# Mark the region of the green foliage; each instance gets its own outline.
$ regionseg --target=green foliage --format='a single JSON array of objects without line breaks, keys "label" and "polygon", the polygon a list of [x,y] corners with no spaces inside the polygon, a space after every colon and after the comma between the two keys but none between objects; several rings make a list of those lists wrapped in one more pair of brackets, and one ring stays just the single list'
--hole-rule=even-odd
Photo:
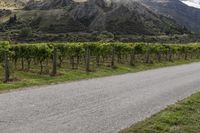
[{"label": "green foliage", "polygon": [[20,37],[30,37],[32,34],[32,29],[29,27],[24,27],[26,28],[22,28],[20,32]]},{"label": "green foliage", "polygon": [[[135,43],[125,43],[117,42],[111,43],[93,42],[95,43],[89,42],[91,43],[60,43],[48,44],[44,43],[40,44],[29,44],[13,45],[10,49],[14,54],[13,53],[13,58],[32,58],[36,59],[40,62],[42,62],[47,59],[51,57],[52,52],[54,48],[58,48],[58,55],[60,58],[71,57],[84,57],[86,49],[89,48],[90,51],[92,56],[101,56],[103,57],[110,56],[112,52],[112,48],[114,47],[116,56],[129,56],[130,52],[134,50],[136,54],[142,56],[146,54],[147,52],[152,55],[157,54],[159,53],[163,55],[168,54],[171,52],[171,54],[179,54],[181,55],[186,54],[190,55],[192,54],[198,56],[200,51],[200,46],[199,44],[187,45],[179,44],[175,45],[159,44]],[[4,49],[8,46],[8,42],[2,42],[1,45],[0,49]]]},{"label": "green foliage", "polygon": [[1,51],[6,50],[8,50],[10,47],[9,42],[5,41],[1,42],[0,43],[0,49]]},{"label": "green foliage", "polygon": [[42,74],[44,73],[49,74],[49,70],[52,69],[53,58],[53,52],[56,48],[56,53],[57,59],[56,63],[60,69],[64,66],[71,66],[71,68],[76,69],[85,67],[92,68],[92,72],[100,66],[105,66],[110,67],[114,64],[118,65],[122,64],[126,64],[134,66],[135,64],[139,64],[146,63],[151,64],[155,62],[180,60],[199,59],[200,57],[200,46],[198,43],[189,45],[181,44],[172,45],[166,44],[160,44],[138,43],[133,43],[111,42],[91,42],[69,43],[49,43],[29,44],[25,44],[11,45],[7,42],[0,42],[0,55],[2,55],[3,51],[7,51],[13,54],[9,57],[12,65],[13,63],[15,67],[21,66],[21,70],[30,71],[32,66],[39,67],[40,71],[39,73]]},{"label": "green foliage", "polygon": [[98,36],[97,35],[98,40],[105,41],[110,41],[114,39],[114,34],[110,32],[106,31],[101,32]]},{"label": "green foliage", "polygon": [[10,45],[9,42],[5,41],[4,42],[0,42],[0,62],[2,62],[2,59],[3,55],[5,52],[9,52]]},{"label": "green foliage", "polygon": [[200,107],[200,93],[197,93],[186,99],[177,103],[177,104],[170,106],[166,109],[162,111],[143,121],[137,123],[131,126],[131,127],[121,131],[118,133],[198,133],[200,128],[200,111],[199,113]]}]

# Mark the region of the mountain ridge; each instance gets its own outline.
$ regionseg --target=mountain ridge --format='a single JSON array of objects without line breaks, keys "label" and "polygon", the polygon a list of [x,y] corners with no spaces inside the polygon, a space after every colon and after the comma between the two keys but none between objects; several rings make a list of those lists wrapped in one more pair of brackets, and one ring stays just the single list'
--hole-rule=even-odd
[{"label": "mountain ridge", "polygon": [[195,8],[187,6],[187,5],[178,0],[144,0],[140,0],[138,1],[142,3],[145,5],[150,9],[158,13],[171,18],[175,20],[177,23],[186,27],[190,30],[195,33],[200,33],[200,24],[199,26],[200,20],[200,9]]},{"label": "mountain ridge", "polygon": [[[68,3],[67,6],[70,6],[72,3],[72,7],[68,12],[69,18],[71,18],[78,23],[85,28],[79,28],[82,29],[86,29],[86,31],[107,31],[111,32],[115,34],[162,34],[168,32],[170,32],[169,29],[174,30],[173,32],[175,33],[179,33],[178,28],[176,30],[176,25],[174,21],[165,17],[156,14],[141,4],[135,1],[129,1],[129,3],[119,3],[121,4],[114,2],[108,3],[103,0],[90,0],[86,2],[82,3],[74,3],[74,1],[70,0],[63,0]],[[53,2],[56,2],[61,3],[57,0]],[[56,9],[57,5],[53,4]],[[47,9],[52,8],[50,5]],[[40,9],[44,9],[43,7]]]},{"label": "mountain ridge", "polygon": [[91,0],[77,3],[72,0],[49,0],[37,1],[31,0],[27,2],[23,12],[17,13],[18,21],[12,28],[8,27],[9,30],[15,27],[19,27],[22,25],[26,25],[36,31],[48,33],[57,33],[80,32],[90,32],[88,33],[97,32],[101,32],[106,31],[110,32],[114,34],[124,34],[147,35],[152,35],[175,34],[182,34],[188,32],[179,25],[172,19],[166,17],[154,12],[145,6],[141,3],[136,1],[128,0],[125,2],[119,2],[99,0]]}]

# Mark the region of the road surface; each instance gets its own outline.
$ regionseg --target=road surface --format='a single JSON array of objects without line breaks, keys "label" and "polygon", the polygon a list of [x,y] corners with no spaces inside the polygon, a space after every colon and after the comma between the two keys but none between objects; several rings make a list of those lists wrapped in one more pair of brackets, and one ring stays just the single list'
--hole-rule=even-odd
[{"label": "road surface", "polygon": [[68,83],[31,88],[23,90],[0,94],[0,132],[3,133],[115,133],[122,129],[127,127],[136,122],[148,117],[166,107],[166,106],[184,98],[200,90],[200,63],[193,63],[193,64],[164,68],[129,74],[79,81]]}]

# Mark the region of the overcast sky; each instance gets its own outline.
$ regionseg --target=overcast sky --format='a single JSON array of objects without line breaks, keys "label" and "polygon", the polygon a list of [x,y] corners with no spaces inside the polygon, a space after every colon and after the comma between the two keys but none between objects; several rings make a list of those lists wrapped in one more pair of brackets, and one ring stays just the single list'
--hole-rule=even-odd
[{"label": "overcast sky", "polygon": [[188,5],[189,6],[197,8],[200,8],[200,0],[183,0],[182,2]]}]

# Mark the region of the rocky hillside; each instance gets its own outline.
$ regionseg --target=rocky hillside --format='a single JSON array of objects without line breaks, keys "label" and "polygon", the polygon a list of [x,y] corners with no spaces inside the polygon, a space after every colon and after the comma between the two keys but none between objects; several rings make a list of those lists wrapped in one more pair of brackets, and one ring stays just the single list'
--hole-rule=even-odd
[{"label": "rocky hillside", "polygon": [[[64,8],[68,10],[73,10],[72,12],[67,11],[70,15],[69,17],[73,19],[77,20],[81,22],[88,30],[88,26],[92,29],[98,29],[98,27],[102,28],[102,26],[106,28],[111,18],[114,17],[108,18],[109,14],[113,14],[116,11],[123,10],[127,9],[129,15],[125,15],[124,18],[130,18],[131,12],[135,12],[135,5],[133,1],[138,1],[136,2],[143,4],[138,7],[142,11],[137,11],[139,14],[145,11],[148,12],[145,18],[149,15],[153,20],[153,24],[151,24],[150,29],[155,23],[155,17],[153,18],[151,14],[161,14],[174,20],[180,25],[184,26],[193,32],[200,33],[200,9],[188,6],[182,2],[191,2],[197,4],[199,3],[199,0],[122,0],[66,0],[0,0],[0,9],[15,8],[23,8],[29,10],[41,9],[43,10],[62,9]],[[163,16],[155,15],[162,18],[158,18],[160,25],[163,21]],[[172,21],[168,19],[167,23],[170,25],[175,25]],[[116,1],[120,4],[120,8],[116,6]],[[94,16],[96,12],[100,16]],[[88,15],[84,15],[87,11]],[[105,20],[102,25],[103,18]],[[152,11],[147,11],[149,9]],[[134,25],[136,23],[131,23]],[[85,18],[80,17],[84,16]],[[102,18],[98,17],[101,16]],[[103,16],[100,15],[103,14]],[[142,19],[142,17],[139,18]],[[122,19],[120,20],[126,20]],[[120,18],[115,18],[118,19]]]},{"label": "rocky hillside", "polygon": [[176,24],[171,20],[167,18],[154,13],[141,4],[137,2],[129,1],[130,2],[116,3],[114,2],[110,3],[106,3],[102,0],[90,0],[89,2],[76,6],[70,13],[73,18],[78,21],[82,24],[87,28],[91,30],[104,30],[118,34],[160,34],[170,32],[179,32],[179,29],[178,29]]},{"label": "rocky hillside", "polygon": [[31,10],[32,9],[40,9],[45,10],[50,9],[61,8],[67,6],[73,2],[73,0],[30,0],[26,5],[25,9]]},{"label": "rocky hillside", "polygon": [[170,17],[176,21],[178,23],[184,26],[185,26],[192,31],[196,33],[200,33],[200,9],[192,7],[190,7],[178,0],[138,0],[138,2],[142,2],[144,4],[152,10],[163,15]]},{"label": "rocky hillside", "polygon": [[[86,2],[81,0],[76,0],[76,2],[72,0],[46,0],[38,1],[32,0],[27,3],[25,9],[29,9],[22,13],[18,14],[18,21],[24,22],[35,30],[50,33],[57,33],[80,32],[84,32],[107,31],[111,32],[115,34],[145,34],[149,35],[162,34],[180,34],[185,31],[177,25],[173,20],[163,16],[156,14],[150,10],[140,3],[129,0],[126,2],[121,3],[117,2],[106,2],[103,0],[90,0]],[[34,10],[36,9],[43,9],[41,10]]]},{"label": "rocky hillside", "polygon": [[25,1],[19,1],[25,3],[24,10],[20,10],[17,14],[17,21],[13,23],[6,24],[5,29],[16,31],[25,27],[33,28],[32,29],[34,32],[45,33],[61,33],[82,32],[92,33],[106,31],[110,32],[114,34],[118,34],[125,35],[123,34],[146,35],[152,35],[175,34],[182,34],[188,31],[182,28],[184,27],[178,26],[174,20],[154,12],[142,4],[142,3],[131,0],[116,2],[115,0],[111,1],[107,0],[87,0],[89,1],[81,0],[35,0]]}]

